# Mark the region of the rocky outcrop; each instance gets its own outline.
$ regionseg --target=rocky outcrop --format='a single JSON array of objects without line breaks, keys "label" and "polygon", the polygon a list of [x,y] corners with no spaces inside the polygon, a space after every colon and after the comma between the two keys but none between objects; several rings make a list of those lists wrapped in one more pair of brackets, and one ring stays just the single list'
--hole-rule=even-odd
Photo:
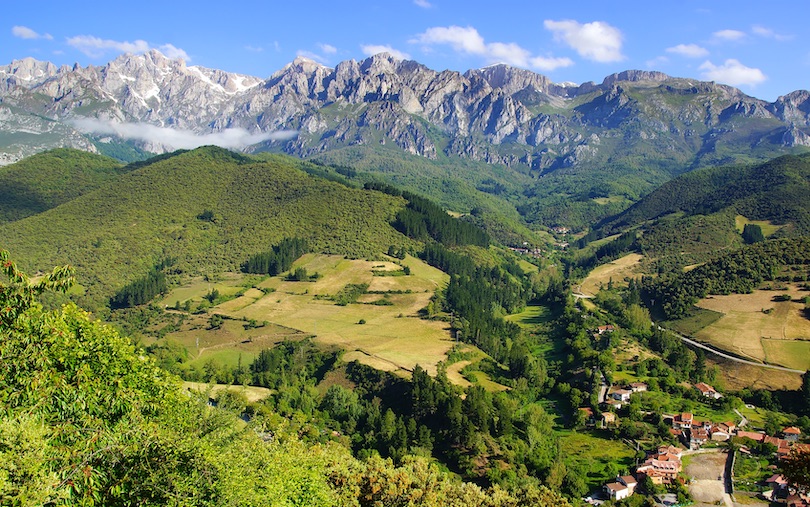
[{"label": "rocky outcrop", "polygon": [[[413,61],[400,60],[388,54],[379,54],[361,61],[347,60],[332,68],[299,57],[266,79],[192,66],[152,51],[139,55],[122,55],[104,66],[60,67],[28,58],[0,68],[0,100],[12,115],[37,115],[57,121],[67,133],[71,121],[87,116],[108,121],[145,123],[207,133],[238,127],[254,133],[293,129],[300,135],[287,141],[270,141],[289,153],[308,156],[351,145],[392,144],[409,153],[434,159],[441,148],[446,155],[543,171],[553,168],[597,164],[614,152],[633,157],[635,145],[644,150],[644,157],[665,157],[665,150],[690,150],[704,153],[725,138],[733,139],[737,119],[745,119],[753,141],[773,144],[774,148],[804,145],[810,130],[810,92],[796,91],[770,104],[723,85],[676,78],[658,72],[631,70],[607,76],[601,84],[556,84],[543,75],[501,64],[465,72],[435,71]],[[781,141],[774,138],[774,121],[782,122],[785,129]],[[74,131],[68,138],[83,138],[89,147],[91,142]],[[149,147],[163,150],[158,143]]]}]

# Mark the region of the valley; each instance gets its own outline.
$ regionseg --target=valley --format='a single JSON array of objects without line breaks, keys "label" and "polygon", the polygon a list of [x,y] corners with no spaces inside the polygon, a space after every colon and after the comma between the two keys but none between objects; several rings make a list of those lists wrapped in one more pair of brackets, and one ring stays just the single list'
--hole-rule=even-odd
[{"label": "valley", "polygon": [[[780,469],[810,443],[810,345],[810,167],[807,92],[797,91],[768,103],[728,86],[643,71],[613,73],[600,84],[559,85],[536,73],[500,64],[464,72],[440,71],[384,53],[331,67],[300,57],[267,79],[185,65],[154,50],[98,66],[59,68],[29,59],[0,70],[0,149],[3,160],[22,159],[0,167],[0,501],[12,482],[18,498],[29,483],[44,505],[195,504],[200,494],[214,505],[581,505],[584,501],[640,507],[664,496],[690,502],[689,451],[718,447]],[[129,119],[129,129],[178,121],[202,135],[238,134],[255,141],[235,150],[209,146],[178,150],[158,141],[93,130],[111,117]],[[51,135],[12,154],[10,140],[34,117],[51,118]],[[742,364],[712,353],[678,333],[755,364]],[[73,90],[57,101],[50,95],[59,86]],[[762,369],[757,361],[795,371]]]}]

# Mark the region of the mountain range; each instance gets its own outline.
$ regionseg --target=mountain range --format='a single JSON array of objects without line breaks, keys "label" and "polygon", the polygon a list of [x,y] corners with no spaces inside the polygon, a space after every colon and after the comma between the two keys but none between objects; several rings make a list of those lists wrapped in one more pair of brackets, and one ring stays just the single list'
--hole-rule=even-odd
[{"label": "mountain range", "polygon": [[[123,55],[103,66],[61,66],[28,58],[0,67],[0,163],[9,163],[44,149],[66,145],[127,160],[186,147],[187,137],[202,136],[207,142],[250,152],[273,151],[358,167],[397,180],[391,167],[405,157],[444,185],[457,185],[494,195],[511,204],[529,223],[578,226],[616,213],[670,178],[698,167],[760,160],[810,148],[810,91],[797,90],[768,103],[721,84],[672,77],[659,72],[632,70],[610,75],[602,83],[558,84],[539,74],[501,64],[464,72],[436,71],[414,61],[400,60],[384,53],[359,61],[344,61],[331,68],[300,57],[266,79],[184,64],[154,50],[140,55]],[[475,200],[454,201],[445,194],[439,197],[446,206],[473,208]],[[409,186],[407,178],[395,182]]]}]

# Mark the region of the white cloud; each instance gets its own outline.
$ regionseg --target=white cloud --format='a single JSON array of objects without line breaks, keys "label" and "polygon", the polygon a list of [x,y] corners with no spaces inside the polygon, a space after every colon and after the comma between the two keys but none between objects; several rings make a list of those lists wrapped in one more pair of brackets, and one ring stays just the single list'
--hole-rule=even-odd
[{"label": "white cloud", "polygon": [[329,54],[334,54],[337,52],[337,48],[329,44],[318,44],[318,45],[324,53]]},{"label": "white cloud", "polygon": [[107,39],[102,39],[94,36],[86,35],[81,35],[68,38],[66,43],[92,58],[98,58],[110,51],[122,53],[143,53],[153,49],[158,49],[168,57],[174,59],[181,58],[189,62],[191,59],[185,51],[170,44],[166,44],[155,47],[143,40],[136,40],[132,42],[126,41],[118,41]]},{"label": "white cloud", "polygon": [[97,119],[84,118],[72,121],[72,125],[82,132],[106,135],[115,135],[121,138],[149,142],[167,146],[173,149],[190,149],[207,145],[214,145],[230,149],[241,149],[254,144],[270,140],[288,140],[297,136],[297,131],[288,130],[269,132],[253,133],[241,128],[233,128],[207,134],[197,134],[189,130],[166,128],[143,123],[119,123]]},{"label": "white cloud", "polygon": [[574,62],[567,58],[561,58],[534,56],[526,49],[514,43],[493,42],[488,44],[475,28],[471,27],[451,26],[447,27],[432,27],[408,42],[423,44],[429,48],[433,45],[444,44],[448,45],[456,51],[461,53],[483,57],[490,63],[497,63],[502,62],[513,66],[551,71],[561,67],[571,66]]},{"label": "white cloud", "polygon": [[529,61],[531,67],[545,71],[552,71],[558,68],[568,67],[574,65],[574,62],[570,59],[566,57],[542,57],[538,56],[536,57],[532,57]]},{"label": "white cloud", "polygon": [[563,42],[575,50],[581,56],[587,59],[598,62],[616,62],[625,59],[621,52],[623,36],[620,30],[604,22],[598,21],[582,24],[574,20],[563,20],[559,21],[545,20],[544,27],[553,33],[555,40]]},{"label": "white cloud", "polygon": [[260,46],[245,45],[247,46],[243,47],[248,51],[253,52],[263,52],[264,48]]},{"label": "white cloud", "polygon": [[400,51],[391,47],[390,45],[361,45],[361,49],[364,54],[368,56],[372,56],[381,53],[389,53],[394,57],[400,60],[408,60],[412,57],[408,53]]},{"label": "white cloud", "polygon": [[702,78],[723,83],[733,86],[746,85],[754,86],[767,80],[767,77],[760,69],[747,67],[735,59],[727,59],[720,67],[707,60],[698,68],[703,71]]},{"label": "white cloud", "polygon": [[413,0],[413,3],[419,7],[427,9],[432,7],[432,5],[429,1],[425,0]]},{"label": "white cloud", "polygon": [[158,48],[165,56],[171,59],[181,59],[186,61],[190,61],[191,59],[185,51],[170,44],[164,44]]},{"label": "white cloud", "polygon": [[712,35],[715,40],[726,41],[739,41],[745,38],[746,36],[745,32],[739,31],[738,30],[725,29],[713,33]]},{"label": "white cloud", "polygon": [[326,58],[318,54],[311,51],[305,50],[297,50],[296,55],[315,61],[322,64],[326,64],[327,62]]},{"label": "white cloud", "polygon": [[695,44],[680,44],[666,49],[666,52],[683,56],[693,58],[698,58],[707,56],[710,52],[708,50],[702,47]]},{"label": "white cloud", "polygon": [[647,68],[653,69],[657,69],[666,64],[669,63],[669,59],[665,56],[658,56],[654,58],[645,62]]},{"label": "white cloud", "polygon": [[24,39],[43,39],[52,40],[53,38],[50,34],[46,33],[44,34],[40,34],[32,29],[24,26],[13,26],[12,29],[12,34],[16,37]]},{"label": "white cloud", "polygon": [[767,38],[771,38],[780,41],[785,41],[794,38],[790,35],[780,34],[766,27],[755,25],[752,28],[752,32],[757,35],[763,37]]}]

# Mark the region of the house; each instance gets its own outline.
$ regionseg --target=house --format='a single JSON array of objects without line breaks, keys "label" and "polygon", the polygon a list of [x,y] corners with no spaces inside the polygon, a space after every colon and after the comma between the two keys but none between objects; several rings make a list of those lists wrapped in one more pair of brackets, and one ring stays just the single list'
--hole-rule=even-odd
[{"label": "house", "polygon": [[602,428],[607,427],[611,425],[615,425],[618,419],[615,413],[611,412],[601,412],[601,418]]},{"label": "house", "polygon": [[714,399],[718,399],[722,397],[722,394],[718,393],[713,387],[705,383],[701,382],[694,385],[695,388],[706,398]]},{"label": "house", "polygon": [[650,478],[654,484],[671,484],[677,480],[677,476],[681,468],[681,464],[680,460],[674,461],[664,461],[654,458],[649,458],[641,465],[637,467],[637,472]]},{"label": "house", "polygon": [[766,435],[764,433],[754,432],[742,431],[738,431],[736,436],[739,438],[749,438],[755,441],[760,442],[764,441]]},{"label": "house", "polygon": [[611,407],[615,410],[620,410],[624,404],[622,401],[611,398],[610,398],[605,401],[605,404]]},{"label": "house", "polygon": [[801,430],[795,426],[791,426],[784,429],[782,433],[783,433],[783,438],[787,441],[792,443],[797,442],[801,434]]},{"label": "house", "polygon": [[604,325],[602,326],[598,326],[597,328],[597,332],[600,336],[601,335],[605,333],[612,333],[615,329],[613,325]]},{"label": "house", "polygon": [[579,412],[583,414],[583,420],[586,425],[591,426],[595,425],[595,419],[593,410],[589,407],[579,407]]},{"label": "house", "polygon": [[625,485],[630,491],[630,495],[634,494],[636,488],[638,484],[638,482],[634,476],[630,475],[625,475],[618,478],[619,482]]},{"label": "house", "polygon": [[639,392],[645,392],[648,390],[648,386],[646,383],[640,382],[636,382],[629,384],[629,386],[630,390],[634,393]]},{"label": "house", "polygon": [[795,493],[789,495],[786,499],[786,503],[787,507],[810,507],[810,498],[805,494]]},{"label": "house", "polygon": [[702,427],[693,427],[690,432],[690,441],[689,441],[691,449],[699,449],[703,445],[709,440],[709,435],[707,431]]},{"label": "house", "polygon": [[624,389],[617,389],[612,391],[610,395],[613,399],[624,402],[629,402],[632,391]]},{"label": "house", "polygon": [[711,426],[710,437],[712,441],[728,441],[731,437],[731,432],[727,430],[727,426],[721,423],[721,424]]},{"label": "house", "polygon": [[605,493],[611,500],[618,501],[622,500],[630,496],[633,492],[627,486],[619,482],[613,482],[605,485],[604,488]]},{"label": "house", "polygon": [[784,503],[790,492],[788,482],[786,478],[780,474],[776,474],[765,481],[772,490],[763,492],[762,497],[771,502],[775,502]]},{"label": "house", "polygon": [[712,422],[709,420],[702,421],[704,420],[693,419],[692,422],[692,428],[701,428],[707,431],[709,431],[710,430],[712,426]]},{"label": "house", "polygon": [[670,445],[668,446],[659,446],[656,451],[660,459],[662,459],[661,456],[670,456],[673,458],[669,458],[670,461],[675,460],[680,460],[682,456],[683,450],[677,447]]},{"label": "house", "polygon": [[672,419],[672,426],[677,429],[691,429],[693,422],[693,413],[684,413],[676,414]]}]

